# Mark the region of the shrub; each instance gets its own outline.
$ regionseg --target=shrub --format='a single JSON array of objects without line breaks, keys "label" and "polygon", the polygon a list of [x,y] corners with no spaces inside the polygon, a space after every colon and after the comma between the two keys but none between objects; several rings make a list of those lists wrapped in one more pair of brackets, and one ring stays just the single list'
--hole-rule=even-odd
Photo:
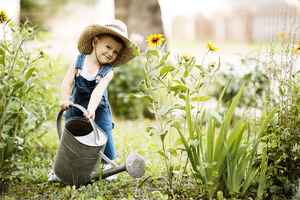
[{"label": "shrub", "polygon": [[287,99],[273,106],[277,108],[276,116],[268,128],[265,136],[262,141],[266,144],[264,149],[267,153],[269,162],[268,163],[269,167],[267,172],[268,184],[269,184],[268,191],[271,196],[280,196],[280,198],[291,197],[296,191],[300,174],[300,119],[299,115],[300,109],[300,94],[299,75],[296,76],[295,80],[290,80],[288,86],[289,87],[287,93],[282,93],[282,97]]},{"label": "shrub", "polygon": [[[268,70],[268,73],[270,84],[268,91],[267,102],[264,107],[268,110],[275,109],[276,113],[274,119],[268,127],[266,131],[265,136],[262,141],[264,144],[264,151],[267,152],[268,162],[267,178],[268,198],[277,199],[289,199],[295,194],[300,174],[300,127],[300,119],[299,115],[300,109],[300,87],[299,82],[300,78],[296,63],[297,55],[298,57],[300,43],[295,45],[295,37],[291,34],[282,39],[277,46],[271,46],[264,62],[262,62]],[[294,45],[298,48],[298,49],[293,49]]]},{"label": "shrub", "polygon": [[16,164],[16,158],[24,152],[24,146],[29,135],[37,132],[44,122],[53,116],[53,107],[55,102],[55,98],[53,94],[54,88],[49,81],[50,77],[51,69],[48,64],[47,57],[43,52],[31,50],[25,48],[25,42],[34,39],[34,29],[30,27],[26,24],[21,27],[17,27],[8,21],[4,26],[3,38],[0,43],[0,181],[4,181],[10,178],[11,173],[15,170]]},{"label": "shrub", "polygon": [[126,119],[135,119],[140,118],[144,116],[147,118],[152,118],[152,114],[148,109],[148,104],[146,100],[141,98],[137,98],[135,94],[140,92],[140,84],[143,78],[143,68],[144,62],[141,58],[137,58],[127,64],[123,65],[118,68],[114,69],[115,74],[113,79],[109,87],[109,97],[113,112],[115,116]]}]

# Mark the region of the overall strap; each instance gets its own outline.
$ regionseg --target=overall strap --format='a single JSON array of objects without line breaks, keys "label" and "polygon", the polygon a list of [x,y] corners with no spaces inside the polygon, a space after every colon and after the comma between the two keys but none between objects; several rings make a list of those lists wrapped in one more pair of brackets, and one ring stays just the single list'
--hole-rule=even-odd
[{"label": "overall strap", "polygon": [[106,74],[112,70],[112,65],[110,64],[106,64],[102,66],[99,70],[97,74],[98,77],[99,75],[101,79],[102,78],[106,76],[104,75],[108,75]]},{"label": "overall strap", "polygon": [[86,55],[82,54],[79,54],[77,57],[75,65],[75,69],[80,69],[81,70],[84,63],[84,62]]},{"label": "overall strap", "polygon": [[97,74],[96,77],[96,82],[99,82],[101,78],[105,77],[109,71],[110,72],[112,69],[112,65],[110,64],[106,64],[104,65],[99,69]]},{"label": "overall strap", "polygon": [[75,64],[76,74],[76,76],[78,76],[80,71],[81,71],[83,66],[86,55],[82,54],[79,54],[77,57]]}]

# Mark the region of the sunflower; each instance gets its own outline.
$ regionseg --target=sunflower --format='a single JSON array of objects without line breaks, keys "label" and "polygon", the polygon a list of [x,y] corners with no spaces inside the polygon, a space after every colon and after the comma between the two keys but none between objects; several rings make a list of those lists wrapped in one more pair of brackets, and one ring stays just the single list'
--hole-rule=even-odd
[{"label": "sunflower", "polygon": [[165,39],[163,35],[161,34],[150,34],[147,38],[147,42],[149,47],[154,48],[159,46],[163,44],[161,43],[163,43]]},{"label": "sunflower", "polygon": [[215,44],[211,41],[210,40],[207,44],[207,47],[209,51],[214,52],[218,51],[219,49],[219,48],[215,46]]},{"label": "sunflower", "polygon": [[296,55],[300,53],[300,40],[295,46],[293,49],[293,53]]},{"label": "sunflower", "polygon": [[6,12],[4,10],[0,9],[0,24],[4,23],[4,22],[8,21],[8,17]]}]

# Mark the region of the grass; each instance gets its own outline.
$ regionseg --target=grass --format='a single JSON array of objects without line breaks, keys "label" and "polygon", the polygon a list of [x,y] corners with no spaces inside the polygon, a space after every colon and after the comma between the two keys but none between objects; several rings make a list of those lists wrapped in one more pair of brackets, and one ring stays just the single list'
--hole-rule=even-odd
[{"label": "grass", "polygon": [[[67,197],[72,199],[81,197],[76,194],[80,191],[81,195],[85,199],[94,192],[98,191],[96,196],[102,192],[103,196],[108,195],[116,188],[121,191],[122,185],[124,190],[129,190],[144,179],[134,180],[124,173],[120,176],[118,181],[107,184],[102,181],[100,181],[89,186],[81,188],[77,191],[70,187],[66,187],[58,183],[47,183],[47,175],[54,159],[58,143],[58,139],[53,121],[53,125],[46,134],[41,137],[37,135],[31,138],[31,145],[25,157],[18,161],[18,170],[15,175],[16,179],[10,184],[8,193],[5,195],[5,199],[54,199]],[[153,170],[159,169],[159,160],[155,155],[155,151],[157,144],[145,131],[146,125],[152,122],[140,120],[141,121],[120,121],[116,122],[116,127],[113,132],[115,140],[118,156],[117,163],[123,163],[127,155],[132,152],[136,152],[145,157],[147,165],[147,170],[145,177],[151,176]],[[125,195],[134,193],[134,191],[123,191]],[[133,186],[131,187],[123,187],[125,186]]]},{"label": "grass", "polygon": [[163,167],[157,153],[160,143],[159,139],[149,135],[145,130],[152,121],[141,120],[136,121],[115,121],[116,126],[113,132],[118,155],[117,163],[123,163],[129,153],[136,152],[143,156],[146,160],[146,174],[140,179],[134,179],[125,173],[118,176],[118,180],[113,182],[109,182],[102,180],[93,183],[76,189],[70,186],[65,186],[59,183],[51,183],[47,182],[47,174],[50,169],[55,156],[58,140],[54,124],[56,124],[51,122],[51,127],[47,133],[41,137],[37,135],[31,138],[31,142],[30,148],[26,154],[28,156],[18,160],[18,169],[13,180],[9,185],[8,193],[1,197],[5,199],[95,199],[138,199],[142,198],[147,199],[163,199],[167,197],[163,192],[163,188],[161,179],[158,174],[163,173]]}]

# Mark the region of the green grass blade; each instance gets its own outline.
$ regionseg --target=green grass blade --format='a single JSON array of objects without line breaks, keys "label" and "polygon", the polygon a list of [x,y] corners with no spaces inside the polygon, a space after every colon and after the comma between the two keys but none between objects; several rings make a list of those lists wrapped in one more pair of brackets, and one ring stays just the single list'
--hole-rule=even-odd
[{"label": "green grass blade", "polygon": [[[215,154],[214,159],[217,160],[218,160],[218,156],[222,154],[222,151],[224,151],[224,143],[226,139],[227,135],[227,131],[232,119],[236,106],[237,108],[237,104],[238,104],[244,89],[244,85],[243,85],[237,95],[234,97],[232,102],[224,117],[223,124],[222,122],[220,133],[216,142]],[[219,162],[223,162],[221,159]]]},{"label": "green grass blade", "polygon": [[209,121],[209,123],[207,133],[208,133],[207,136],[207,158],[208,162],[212,162],[213,161],[214,151],[215,134],[215,122],[214,118],[211,118]]},{"label": "green grass blade", "polygon": [[222,100],[226,91],[230,84],[231,80],[229,80],[225,87],[223,89],[218,99],[217,107],[217,111],[221,110],[220,109],[220,106],[222,102]]},{"label": "green grass blade", "polygon": [[187,90],[186,97],[185,111],[186,113],[185,112],[186,116],[186,122],[188,129],[189,133],[189,137],[192,138],[194,138],[193,128],[192,117],[191,109],[190,98],[189,90]]},{"label": "green grass blade", "polygon": [[188,159],[189,159],[191,164],[194,171],[197,172],[198,168],[197,170],[197,165],[194,159],[194,156],[190,146],[188,143],[187,139],[185,137],[182,133],[180,129],[181,128],[176,125],[174,126],[179,134],[182,141],[184,145],[185,149],[186,150],[188,155]]}]

